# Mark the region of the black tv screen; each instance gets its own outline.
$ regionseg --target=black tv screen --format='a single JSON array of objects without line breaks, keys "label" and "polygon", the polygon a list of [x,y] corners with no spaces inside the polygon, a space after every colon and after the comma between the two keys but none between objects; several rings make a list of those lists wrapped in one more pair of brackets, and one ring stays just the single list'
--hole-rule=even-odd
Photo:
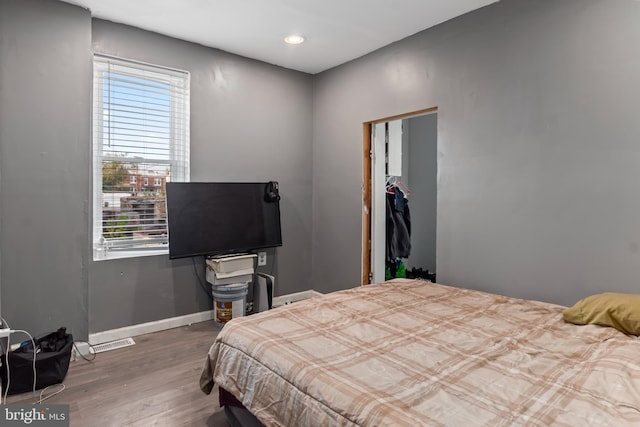
[{"label": "black tv screen", "polygon": [[[273,183],[167,183],[166,188],[169,243],[169,255],[171,259],[191,256],[229,254],[282,245],[279,200],[279,196],[273,197]],[[277,196],[277,183],[274,191]]]}]

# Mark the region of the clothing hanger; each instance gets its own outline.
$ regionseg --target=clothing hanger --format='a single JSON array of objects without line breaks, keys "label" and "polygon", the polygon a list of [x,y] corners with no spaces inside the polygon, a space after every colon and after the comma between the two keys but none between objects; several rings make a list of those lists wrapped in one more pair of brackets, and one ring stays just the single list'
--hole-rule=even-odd
[{"label": "clothing hanger", "polygon": [[396,186],[396,182],[398,177],[390,175],[391,176],[387,176],[385,185],[386,193],[390,194],[394,194],[394,188],[398,186]]},{"label": "clothing hanger", "polygon": [[406,197],[407,196],[411,194],[411,190],[402,182],[402,178],[401,177],[396,181],[396,185],[402,190]]},{"label": "clothing hanger", "polygon": [[395,176],[388,176],[386,179],[386,193],[393,193],[393,187],[397,188],[401,190],[405,196],[405,197],[411,194],[411,191],[406,184],[404,184],[401,177]]}]

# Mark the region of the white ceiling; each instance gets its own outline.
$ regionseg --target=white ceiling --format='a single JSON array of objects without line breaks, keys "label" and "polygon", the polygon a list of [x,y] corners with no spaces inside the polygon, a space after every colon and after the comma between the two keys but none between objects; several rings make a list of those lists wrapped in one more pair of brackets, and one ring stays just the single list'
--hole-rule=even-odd
[{"label": "white ceiling", "polygon": [[[420,31],[499,0],[62,0],[89,9],[94,17],[126,24],[285,67],[314,74],[341,64]],[[302,45],[290,46],[282,42],[285,36],[294,33],[304,36],[307,40]]]}]

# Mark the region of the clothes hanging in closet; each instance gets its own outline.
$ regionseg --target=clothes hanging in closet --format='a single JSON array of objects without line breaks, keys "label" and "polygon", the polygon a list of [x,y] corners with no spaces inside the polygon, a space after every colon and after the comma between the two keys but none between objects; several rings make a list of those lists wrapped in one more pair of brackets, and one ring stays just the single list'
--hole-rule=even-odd
[{"label": "clothes hanging in closet", "polygon": [[386,261],[394,261],[398,258],[409,258],[411,249],[411,242],[410,238],[411,232],[411,224],[409,206],[408,201],[401,189],[394,185],[387,188],[386,201]]}]

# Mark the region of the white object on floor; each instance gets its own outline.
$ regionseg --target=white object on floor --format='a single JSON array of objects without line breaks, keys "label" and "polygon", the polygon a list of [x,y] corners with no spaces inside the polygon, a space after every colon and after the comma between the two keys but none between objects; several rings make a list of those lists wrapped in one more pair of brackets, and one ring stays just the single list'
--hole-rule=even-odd
[{"label": "white object on floor", "polygon": [[314,290],[308,290],[276,297],[273,298],[272,306],[274,308],[311,298],[316,296],[323,295],[319,292]]},{"label": "white object on floor", "polygon": [[113,350],[134,345],[135,341],[131,338],[126,338],[97,345],[93,345],[93,352],[98,353]]}]

